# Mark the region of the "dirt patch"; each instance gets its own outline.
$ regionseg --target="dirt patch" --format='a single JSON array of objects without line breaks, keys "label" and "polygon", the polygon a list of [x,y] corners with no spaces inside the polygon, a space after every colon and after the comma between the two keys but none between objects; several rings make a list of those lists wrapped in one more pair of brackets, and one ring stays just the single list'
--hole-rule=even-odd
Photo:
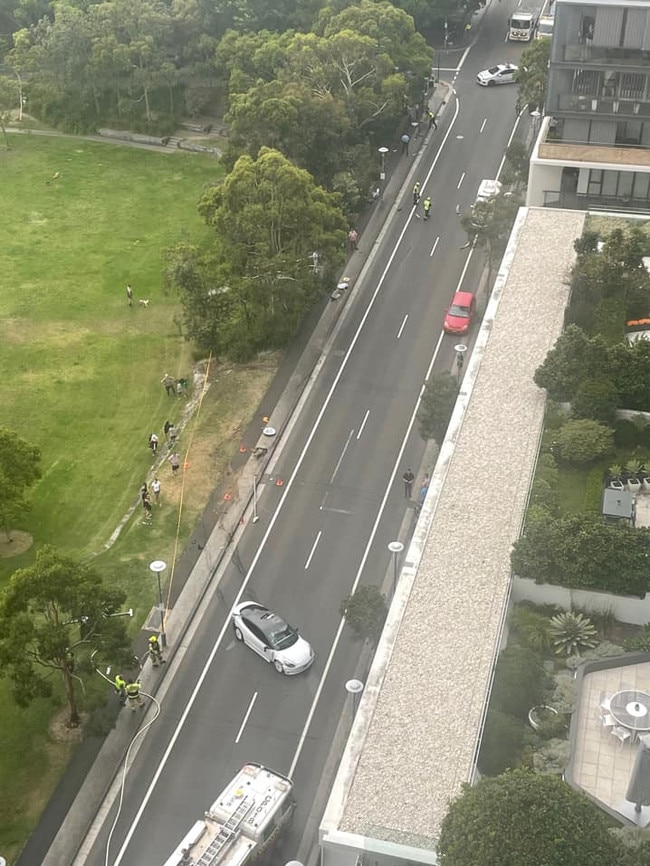
[{"label": "dirt patch", "polygon": [[58,742],[71,743],[81,742],[83,738],[83,726],[87,719],[87,714],[81,714],[81,724],[77,727],[68,727],[69,709],[66,707],[56,713],[50,721],[48,730],[52,739]]},{"label": "dirt patch", "polygon": [[33,538],[31,534],[18,530],[12,530],[9,537],[4,532],[0,533],[0,558],[9,558],[21,554],[29,549],[33,543]]}]

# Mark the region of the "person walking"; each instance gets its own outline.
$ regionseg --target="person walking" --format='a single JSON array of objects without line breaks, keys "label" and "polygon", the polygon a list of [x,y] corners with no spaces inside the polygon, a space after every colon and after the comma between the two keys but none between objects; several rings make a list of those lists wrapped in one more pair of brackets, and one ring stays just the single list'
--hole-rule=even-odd
[{"label": "person walking", "polygon": [[132,287],[128,283],[126,286],[126,290],[127,300],[129,307],[133,307],[133,299],[134,299]]},{"label": "person walking", "polygon": [[402,155],[409,155],[409,148],[410,136],[405,132],[401,137],[401,151]]},{"label": "person walking", "polygon": [[141,684],[137,681],[129,680],[125,687],[126,698],[131,712],[135,713],[137,705],[144,710],[144,702],[140,693],[141,691]]},{"label": "person walking", "polygon": [[154,497],[154,501],[160,508],[161,504],[160,497],[161,487],[161,483],[157,477],[153,481],[151,487]]},{"label": "person walking", "polygon": [[161,380],[161,383],[164,387],[168,396],[174,397],[176,392],[175,389],[175,382],[173,377],[167,372]]},{"label": "person walking", "polygon": [[430,215],[431,203],[432,205],[431,199],[428,195],[423,202],[424,218],[427,221]]},{"label": "person walking", "polygon": [[145,518],[144,523],[148,525],[152,523],[153,516],[152,513],[152,507],[150,499],[148,493],[142,500],[143,507],[145,514]]},{"label": "person walking", "polygon": [[402,477],[404,485],[404,491],[406,500],[411,498],[413,485],[415,477],[410,468],[407,468]]},{"label": "person walking", "polygon": [[170,436],[169,435],[173,427],[173,424],[168,420],[166,420],[163,429],[166,440],[169,445]]},{"label": "person walking", "polygon": [[148,487],[146,482],[144,482],[140,489],[140,494],[142,502],[148,495]]},{"label": "person walking", "polygon": [[164,664],[165,660],[162,656],[162,650],[157,636],[151,635],[148,640],[148,649],[150,658],[154,667],[158,667],[160,664]]},{"label": "person walking", "polygon": [[415,182],[413,189],[413,205],[417,207],[420,197],[420,186],[419,182]]},{"label": "person walking", "polygon": [[173,477],[176,477],[179,469],[180,463],[179,455],[175,452],[169,457],[169,461],[171,465]]},{"label": "person walking", "polygon": [[433,127],[436,131],[437,129],[437,124],[435,115],[433,111],[429,110],[428,112],[429,122],[429,130]]},{"label": "person walking", "polygon": [[352,252],[358,249],[358,235],[357,231],[353,228],[351,228],[348,234],[348,252]]},{"label": "person walking", "polygon": [[115,685],[115,689],[119,699],[120,706],[126,706],[126,687],[127,683],[121,674],[117,674],[114,681]]},{"label": "person walking", "polygon": [[152,432],[149,438],[149,447],[151,450],[154,457],[157,453],[159,440],[158,436]]}]

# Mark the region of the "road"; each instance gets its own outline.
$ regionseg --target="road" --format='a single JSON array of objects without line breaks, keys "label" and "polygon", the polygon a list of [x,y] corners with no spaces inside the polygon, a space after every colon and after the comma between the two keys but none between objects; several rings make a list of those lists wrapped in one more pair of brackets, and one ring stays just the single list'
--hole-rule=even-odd
[{"label": "road", "polygon": [[[160,866],[241,765],[252,759],[294,776],[299,806],[294,828],[286,846],[287,859],[295,855],[345,699],[344,682],[354,675],[360,649],[340,627],[339,604],[357,582],[381,584],[391,563],[387,545],[414,516],[404,498],[400,476],[408,465],[417,470],[424,448],[413,422],[418,396],[429,369],[452,369],[456,339],[440,335],[444,311],[463,274],[466,289],[477,286],[483,260],[479,250],[470,261],[455,206],[464,212],[472,202],[481,179],[496,176],[515,118],[516,87],[481,89],[474,82],[476,72],[500,61],[516,61],[522,48],[504,44],[507,3],[487,8],[475,41],[455,82],[458,99],[449,102],[438,137],[434,136],[417,174],[424,194],[433,198],[433,217],[426,223],[414,215],[409,188],[404,191],[403,206],[385,233],[363,287],[363,299],[344,321],[306,404],[293,427],[276,468],[285,486],[266,485],[260,492],[258,524],[248,526],[238,547],[238,567],[228,566],[200,624],[179,654],[180,666],[163,698],[161,715],[150,730],[127,775],[123,800],[106,857],[106,846],[115,807],[85,861],[89,865]],[[240,598],[253,598],[274,607],[309,639],[318,654],[312,669],[296,678],[284,677],[234,640],[227,618],[232,604]],[[460,51],[446,56],[459,63]]]}]

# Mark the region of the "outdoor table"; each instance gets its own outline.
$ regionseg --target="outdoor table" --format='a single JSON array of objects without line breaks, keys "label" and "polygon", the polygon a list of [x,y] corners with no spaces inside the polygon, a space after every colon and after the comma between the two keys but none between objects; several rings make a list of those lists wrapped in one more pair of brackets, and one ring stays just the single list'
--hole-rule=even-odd
[{"label": "outdoor table", "polygon": [[650,731],[650,694],[636,690],[624,690],[614,694],[610,700],[610,707],[609,711],[611,715],[619,725],[633,732]]}]

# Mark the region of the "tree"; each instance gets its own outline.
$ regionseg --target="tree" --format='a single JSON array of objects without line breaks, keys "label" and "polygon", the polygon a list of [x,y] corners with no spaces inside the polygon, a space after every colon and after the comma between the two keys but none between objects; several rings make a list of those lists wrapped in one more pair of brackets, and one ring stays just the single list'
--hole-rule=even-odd
[{"label": "tree", "polygon": [[373,644],[377,643],[381,635],[388,610],[386,602],[378,587],[371,585],[360,585],[353,594],[342,600],[339,610],[340,615],[346,617],[346,622],[352,630],[356,639],[364,641],[368,640]]},{"label": "tree", "polygon": [[550,59],[550,50],[552,39],[539,39],[534,41],[523,50],[519,62],[519,69],[517,75],[517,80],[519,87],[519,102],[522,106],[527,104],[531,111],[535,109],[542,110],[546,99],[548,76],[548,67]]},{"label": "tree", "polygon": [[418,412],[418,421],[420,434],[423,439],[433,439],[440,445],[444,439],[455,404],[459,390],[458,382],[454,376],[448,372],[433,374],[425,384],[425,389]]},{"label": "tree", "polygon": [[41,477],[40,461],[41,453],[39,448],[29,443],[13,431],[5,427],[0,427],[0,522],[10,542],[10,527],[28,510],[27,489]]},{"label": "tree", "polygon": [[495,776],[507,769],[513,769],[519,766],[524,745],[528,732],[522,722],[506,714],[489,708],[487,715],[478,758],[478,768],[483,776]]},{"label": "tree", "polygon": [[484,248],[489,270],[493,267],[497,260],[502,256],[521,202],[513,195],[498,195],[487,201],[479,201],[475,203],[470,211],[461,217],[461,223],[467,234],[469,241],[475,243]]},{"label": "tree", "polygon": [[542,700],[547,679],[540,656],[530,648],[518,646],[508,646],[500,653],[497,662],[490,704],[490,708],[523,721],[527,719],[528,711]]},{"label": "tree", "polygon": [[438,848],[441,866],[475,866],[479,864],[498,864],[502,866],[564,866],[614,866],[620,853],[620,844],[609,832],[607,818],[598,808],[557,776],[536,774],[521,770],[514,770],[493,779],[483,779],[473,787],[465,785],[461,794],[451,805],[443,821]]},{"label": "tree", "polygon": [[18,107],[19,91],[18,82],[12,77],[5,75],[0,75],[0,131],[4,139],[5,149],[10,150],[11,148],[6,129],[7,124],[11,117],[11,111]]},{"label": "tree", "polygon": [[48,695],[52,692],[51,671],[58,671],[63,681],[69,712],[69,727],[79,726],[80,720],[75,681],[81,681],[78,673],[91,672],[90,652],[101,648],[103,657],[118,665],[131,661],[128,636],[123,618],[117,615],[126,595],[121,590],[105,586],[96,571],[46,546],[38,552],[33,566],[16,571],[0,594],[0,667],[3,675],[12,681],[13,694],[19,706],[25,706],[35,697]]},{"label": "tree", "polygon": [[588,378],[599,377],[600,372],[607,374],[610,367],[607,345],[599,338],[588,338],[584,331],[575,325],[569,325],[557,340],[554,347],[548,353],[544,361],[534,374],[534,380],[538,387],[546,389],[550,398],[559,402],[570,401],[582,382]]},{"label": "tree", "polygon": [[590,378],[583,381],[577,389],[572,402],[572,410],[577,417],[592,419],[607,424],[613,424],[616,416],[616,411],[619,401],[618,391],[615,385],[610,379]]},{"label": "tree", "polygon": [[558,456],[563,460],[569,463],[583,464],[591,462],[610,453],[613,449],[614,443],[614,433],[613,429],[587,418],[568,421],[556,434],[556,445]]}]

